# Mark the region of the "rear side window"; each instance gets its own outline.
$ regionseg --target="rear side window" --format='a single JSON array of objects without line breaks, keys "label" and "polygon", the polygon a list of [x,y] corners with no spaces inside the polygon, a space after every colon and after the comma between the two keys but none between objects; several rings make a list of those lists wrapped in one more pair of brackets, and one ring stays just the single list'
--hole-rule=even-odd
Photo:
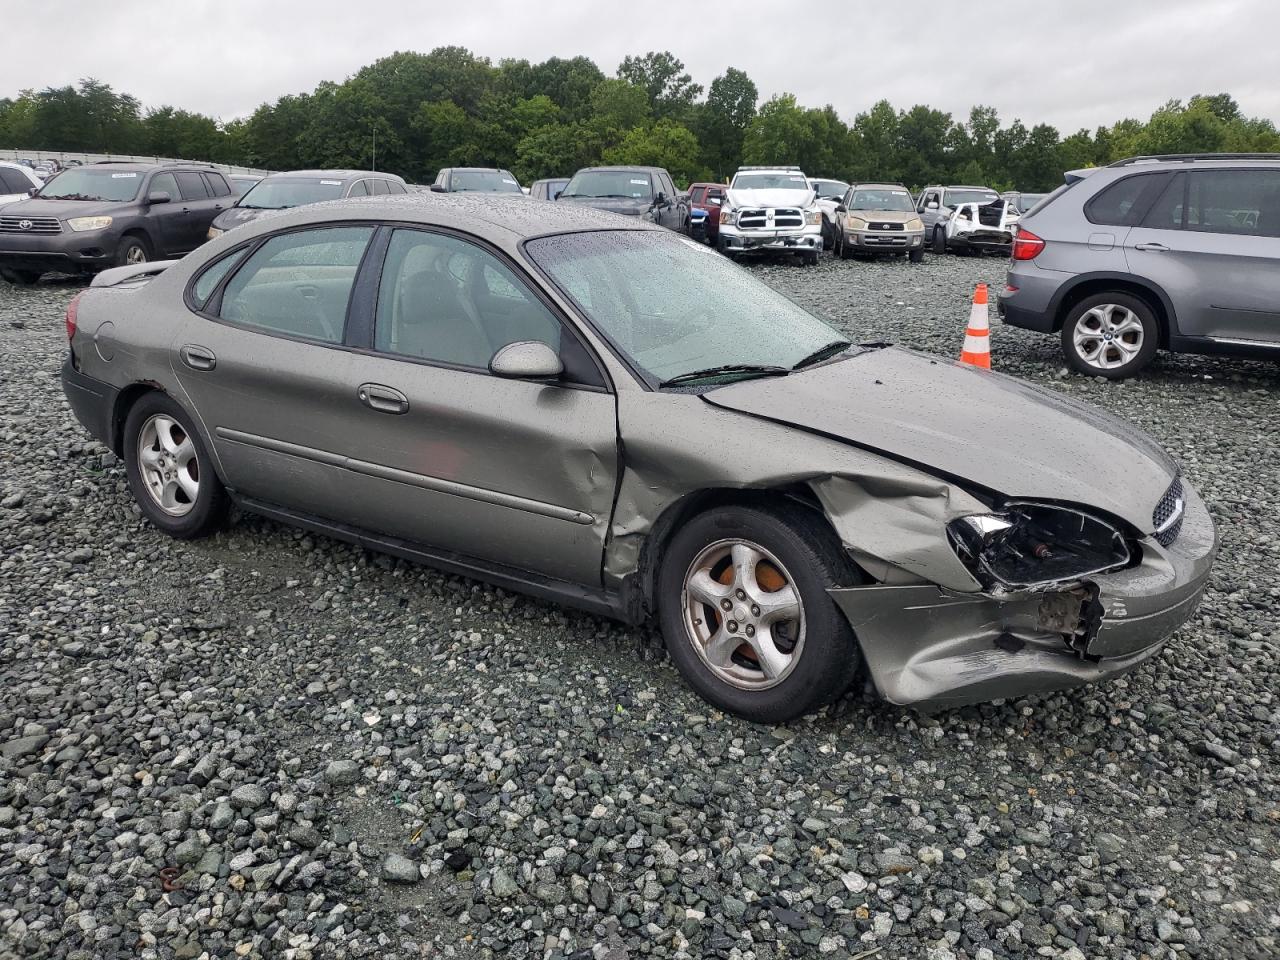
[{"label": "rear side window", "polygon": [[376,179],[371,181],[370,182],[372,195],[387,195],[389,192],[386,180]]},{"label": "rear side window", "polygon": [[368,184],[366,180],[359,180],[352,184],[351,188],[348,194],[349,197],[364,196],[369,195]]},{"label": "rear side window", "polygon": [[1280,170],[1239,170],[1218,169],[1197,171],[1189,173],[1186,229],[1201,232],[1253,236],[1280,237]]},{"label": "rear side window", "polygon": [[385,181],[387,189],[390,194],[406,194],[405,186],[395,181]]},{"label": "rear side window", "polygon": [[1151,205],[1141,222],[1143,227],[1154,229],[1182,229],[1187,174],[1180,172],[1167,178],[1167,184]]},{"label": "rear side window", "polygon": [[232,190],[226,179],[219,174],[208,173],[203,175],[210,196],[219,197],[231,195]]},{"label": "rear side window", "polygon": [[195,200],[206,199],[210,196],[204,180],[200,174],[191,172],[178,172],[176,178],[184,200]]},{"label": "rear side window", "polygon": [[229,254],[208,267],[198,278],[192,288],[192,302],[197,309],[203,309],[219,283],[240,261],[248,251],[247,247]]},{"label": "rear side window", "polygon": [[1104,188],[1085,204],[1084,211],[1086,217],[1090,222],[1101,225],[1132,226],[1141,221],[1154,199],[1167,184],[1168,172],[1138,174],[1124,178]]},{"label": "rear side window", "polygon": [[348,304],[356,273],[374,228],[370,227],[331,227],[273,236],[255,251],[225,285],[219,314],[227,321],[271,332],[334,343],[342,342]]}]

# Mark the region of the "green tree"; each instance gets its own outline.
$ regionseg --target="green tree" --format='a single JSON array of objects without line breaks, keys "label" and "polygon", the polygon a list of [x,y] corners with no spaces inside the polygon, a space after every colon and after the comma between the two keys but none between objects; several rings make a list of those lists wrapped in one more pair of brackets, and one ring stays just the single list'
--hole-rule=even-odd
[{"label": "green tree", "polygon": [[655,116],[684,120],[704,88],[693,82],[691,75],[685,72],[684,64],[667,51],[657,52],[651,51],[643,56],[626,56],[618,68],[616,76],[646,91]]},{"label": "green tree", "polygon": [[682,125],[668,119],[660,119],[650,125],[632,128],[618,145],[605,150],[603,158],[606,164],[656,166],[666,168],[678,185],[683,187],[696,180],[704,179],[708,174],[701,162],[699,143],[692,132]]},{"label": "green tree", "polygon": [[742,163],[743,145],[747,129],[756,112],[759,91],[745,72],[729,66],[723,74],[715,78],[710,85],[705,103],[699,105],[694,126],[701,144],[703,160],[715,180],[724,180]]}]

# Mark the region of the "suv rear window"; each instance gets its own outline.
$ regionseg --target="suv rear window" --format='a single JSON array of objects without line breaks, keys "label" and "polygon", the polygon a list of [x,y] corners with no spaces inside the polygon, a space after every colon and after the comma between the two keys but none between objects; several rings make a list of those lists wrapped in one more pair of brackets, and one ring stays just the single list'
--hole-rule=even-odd
[{"label": "suv rear window", "polygon": [[1157,195],[1165,187],[1169,172],[1152,172],[1138,174],[1121,179],[1106,187],[1084,205],[1085,217],[1091,222],[1100,225],[1133,226],[1141,220]]}]

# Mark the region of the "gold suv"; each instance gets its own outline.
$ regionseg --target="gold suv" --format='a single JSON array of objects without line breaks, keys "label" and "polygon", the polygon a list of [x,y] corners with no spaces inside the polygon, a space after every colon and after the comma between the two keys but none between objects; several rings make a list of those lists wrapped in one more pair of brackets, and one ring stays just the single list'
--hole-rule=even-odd
[{"label": "gold suv", "polygon": [[924,259],[924,227],[908,190],[901,184],[875,183],[855,183],[850,186],[841,202],[836,208],[835,254],[846,260],[856,254],[880,254],[909,255],[911,261],[917,263]]}]

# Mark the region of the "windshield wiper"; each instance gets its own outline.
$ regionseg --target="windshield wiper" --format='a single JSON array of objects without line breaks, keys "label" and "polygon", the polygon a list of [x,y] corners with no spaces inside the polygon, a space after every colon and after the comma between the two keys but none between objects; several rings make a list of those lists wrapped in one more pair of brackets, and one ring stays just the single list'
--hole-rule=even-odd
[{"label": "windshield wiper", "polygon": [[790,368],[777,365],[767,365],[742,363],[715,366],[686,372],[675,376],[661,382],[659,386],[664,387],[716,376],[721,374],[742,373],[768,376],[783,375],[791,372]]},{"label": "windshield wiper", "polygon": [[790,369],[797,370],[806,367],[837,355],[852,346],[851,341],[834,341],[805,356]]}]

